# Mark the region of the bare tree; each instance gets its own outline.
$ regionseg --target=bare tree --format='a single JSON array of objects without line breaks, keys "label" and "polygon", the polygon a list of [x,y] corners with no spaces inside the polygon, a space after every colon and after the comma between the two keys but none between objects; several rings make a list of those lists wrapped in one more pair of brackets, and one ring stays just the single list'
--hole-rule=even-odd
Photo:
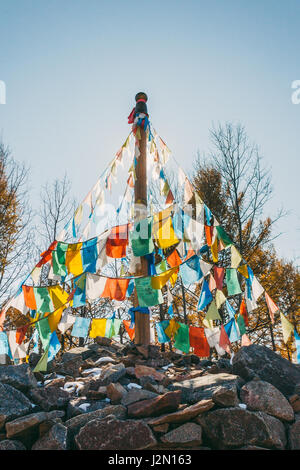
[{"label": "bare tree", "polygon": [[39,211],[40,227],[39,232],[43,246],[48,247],[57,237],[60,231],[73,214],[75,209],[75,200],[71,195],[71,183],[66,174],[61,180],[55,179],[52,183],[48,183],[41,189],[41,207]]},{"label": "bare tree", "polygon": [[10,297],[17,286],[17,282],[28,273],[28,267],[32,259],[34,232],[32,222],[31,210],[28,199],[28,168],[23,164],[16,161],[12,156],[10,149],[0,142],[0,297],[1,301],[5,298]]}]

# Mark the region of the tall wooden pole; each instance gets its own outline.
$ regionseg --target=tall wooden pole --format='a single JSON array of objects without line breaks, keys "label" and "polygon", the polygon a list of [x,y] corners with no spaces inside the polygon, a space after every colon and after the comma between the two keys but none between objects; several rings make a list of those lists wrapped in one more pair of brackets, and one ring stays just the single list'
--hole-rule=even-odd
[{"label": "tall wooden pole", "polygon": [[[140,154],[137,159],[137,163],[135,169],[136,177],[134,191],[135,200],[134,217],[135,221],[137,221],[147,217],[147,135],[143,125],[139,127],[141,139],[137,140]],[[135,343],[139,345],[146,345],[150,344],[150,320],[149,315],[137,311],[135,314]],[[140,113],[147,115],[147,95],[144,93],[138,93],[135,98],[136,101],[135,114]],[[144,257],[140,257],[141,262],[136,271],[136,275],[142,275],[147,276],[148,272],[148,265],[147,261]],[[138,308],[138,300],[136,291],[135,289],[134,298],[134,306]]]}]

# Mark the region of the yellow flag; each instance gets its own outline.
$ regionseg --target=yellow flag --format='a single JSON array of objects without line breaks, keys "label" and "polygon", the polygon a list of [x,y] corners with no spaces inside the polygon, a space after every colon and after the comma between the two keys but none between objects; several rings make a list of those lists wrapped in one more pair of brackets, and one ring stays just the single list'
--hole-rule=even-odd
[{"label": "yellow flag", "polygon": [[177,331],[180,327],[180,326],[174,319],[170,319],[168,327],[165,330],[165,334],[170,338],[173,336],[171,335],[175,335]]},{"label": "yellow flag", "polygon": [[82,242],[75,244],[69,245],[68,249],[66,253],[66,265],[69,273],[72,273],[75,277],[83,272],[81,253]]},{"label": "yellow flag", "polygon": [[107,319],[93,319],[91,323],[91,329],[89,335],[91,338],[95,338],[99,336],[104,337],[105,335],[106,327],[106,323]]},{"label": "yellow flag", "polygon": [[57,326],[61,319],[63,311],[64,311],[64,307],[57,309],[56,311],[48,315],[48,321],[52,334],[57,328]]},{"label": "yellow flag", "polygon": [[50,297],[54,306],[55,310],[66,304],[69,295],[66,291],[65,292],[61,286],[49,286],[48,289]]},{"label": "yellow flag", "polygon": [[167,282],[170,279],[171,282],[174,281],[174,275],[176,276],[175,281],[176,282],[177,275],[178,271],[178,266],[174,268],[170,269],[156,276],[152,276],[151,279],[151,284],[153,289],[161,289]]},{"label": "yellow flag", "polygon": [[153,228],[152,230],[154,239],[155,239],[158,246],[163,249],[167,248],[173,245],[178,243],[179,241],[175,234],[172,223],[172,219],[169,215],[172,209],[172,205],[171,207],[165,210],[153,215]]},{"label": "yellow flag", "polygon": [[247,266],[247,264],[245,264],[241,266],[236,269],[243,275],[243,277],[248,278],[249,276]]},{"label": "yellow flag", "polygon": [[216,304],[217,309],[219,309],[222,304],[226,301],[226,298],[222,290],[217,289],[216,292],[215,298]]},{"label": "yellow flag", "polygon": [[292,332],[293,332],[294,328],[294,327],[280,311],[280,316],[282,328],[283,337],[284,343],[287,343]]},{"label": "yellow flag", "polygon": [[234,245],[231,245],[231,267],[237,269],[239,265],[241,260],[242,260],[242,257],[237,249]]},{"label": "yellow flag", "polygon": [[79,225],[81,223],[83,215],[83,207],[81,204],[77,209],[74,216],[74,220],[76,225]]},{"label": "yellow flag", "polygon": [[211,251],[214,264],[218,262],[218,239],[216,235],[216,229],[214,226],[213,241],[211,247]]},{"label": "yellow flag", "polygon": [[217,307],[216,302],[217,301],[213,300],[210,305],[208,309],[207,313],[205,317],[205,320],[221,320],[221,318],[218,311]]}]

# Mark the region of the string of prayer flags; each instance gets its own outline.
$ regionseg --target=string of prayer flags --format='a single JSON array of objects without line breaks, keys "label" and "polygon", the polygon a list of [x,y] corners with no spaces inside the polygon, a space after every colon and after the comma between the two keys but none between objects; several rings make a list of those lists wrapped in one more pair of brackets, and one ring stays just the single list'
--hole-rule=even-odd
[{"label": "string of prayer flags", "polygon": [[[129,279],[107,278],[106,281],[104,289],[101,295],[101,297],[107,297],[113,300],[121,301],[125,300],[126,296],[127,289],[129,284]],[[150,280],[151,282],[151,277]]]},{"label": "string of prayer flags", "polygon": [[130,327],[131,322],[128,320],[123,320],[123,324],[125,328],[125,329],[129,336],[132,342],[134,340],[135,334],[135,327]]},{"label": "string of prayer flags", "polygon": [[95,300],[101,296],[104,290],[107,278],[91,273],[87,273],[86,278],[86,296],[89,301]]},{"label": "string of prayer flags", "polygon": [[209,344],[205,335],[204,328],[190,326],[189,331],[189,337],[190,345],[194,350],[194,354],[200,357],[209,357],[210,355],[210,349]]},{"label": "string of prayer flags", "polygon": [[180,241],[175,234],[172,222],[172,218],[166,215],[168,210],[166,210],[153,215],[153,236],[155,240],[156,244],[159,248],[165,249],[178,243]]},{"label": "string of prayer flags", "polygon": [[238,315],[237,319],[237,323],[239,330],[241,336],[242,334],[242,337],[245,333],[246,335],[246,327],[243,316],[242,315]]},{"label": "string of prayer flags", "polygon": [[216,225],[217,235],[219,240],[221,240],[225,247],[232,244],[233,243],[229,235],[227,234],[222,226],[218,225],[217,227]]},{"label": "string of prayer flags", "polygon": [[218,355],[221,356],[225,354],[225,350],[224,349],[220,347],[219,343],[220,339],[220,335],[221,331],[219,327],[216,327],[211,329],[205,328],[205,335],[207,339],[208,345],[209,343],[210,348],[215,348]]},{"label": "string of prayer flags", "polygon": [[236,269],[229,268],[227,269],[226,270],[226,281],[228,296],[233,296],[242,293],[238,279],[237,273]]},{"label": "string of prayer flags", "polygon": [[248,326],[249,326],[249,321],[248,314],[246,306],[245,300],[243,297],[241,304],[240,303],[240,308],[239,312],[242,316],[244,320],[245,325]]},{"label": "string of prayer flags", "polygon": [[207,313],[205,317],[206,320],[222,320],[221,316],[219,314],[216,304],[215,300],[213,300],[210,305],[208,309]]},{"label": "string of prayer flags", "polygon": [[278,312],[279,310],[278,306],[275,303],[267,293],[266,291],[265,294],[265,298],[268,308],[270,317],[273,324],[274,324],[275,319],[274,318],[274,314]]},{"label": "string of prayer flags", "polygon": [[126,250],[128,243],[128,224],[124,225],[113,227],[107,239],[106,246],[106,255],[113,258],[122,258],[126,257]]},{"label": "string of prayer flags", "polygon": [[169,324],[169,320],[164,320],[160,322],[155,324],[155,326],[157,334],[158,342],[162,344],[169,342],[170,342],[170,338],[166,335],[165,331],[167,328]]},{"label": "string of prayer flags", "polygon": [[264,289],[257,279],[255,275],[253,278],[252,285],[252,292],[254,300],[257,301],[259,297],[263,294],[264,290]]},{"label": "string of prayer flags", "polygon": [[60,344],[59,340],[55,331],[54,330],[51,336],[49,345],[48,350],[48,359],[47,357],[48,362],[52,361],[61,348],[61,344]]},{"label": "string of prayer flags", "polygon": [[58,325],[58,328],[63,335],[67,330],[73,326],[76,320],[76,316],[75,316],[70,313],[70,309],[65,309],[63,313],[60,321]]},{"label": "string of prayer flags", "polygon": [[216,284],[216,286],[218,290],[222,290],[223,288],[223,282],[225,274],[225,269],[222,267],[220,267],[214,266],[214,277]]},{"label": "string of prayer flags", "polygon": [[107,319],[106,324],[105,338],[106,337],[111,338],[116,336],[119,335],[119,332],[122,321],[123,320],[119,319],[113,318],[115,319]]},{"label": "string of prayer flags", "polygon": [[76,317],[72,330],[72,336],[76,337],[80,337],[84,338],[87,337],[91,321],[91,319],[83,317]]},{"label": "string of prayer flags", "polygon": [[171,284],[174,285],[176,281],[179,268],[175,267],[168,270],[156,276],[151,277],[151,284],[153,289],[162,289],[162,288],[170,279]]},{"label": "string of prayer flags", "polygon": [[200,280],[203,276],[203,274],[200,265],[200,261],[198,256],[194,255],[189,258],[182,264],[181,264],[179,269],[182,281],[185,286],[187,286],[196,282]]},{"label": "string of prayer flags", "polygon": [[179,327],[175,335],[175,337],[174,348],[175,348],[182,351],[187,354],[189,353],[190,346],[189,335],[189,325],[184,324],[182,323],[178,323]]},{"label": "string of prayer flags", "polygon": [[226,303],[226,308],[229,316],[231,319],[234,318],[236,313],[234,309],[228,300],[226,298],[225,305]]},{"label": "string of prayer flags", "polygon": [[148,254],[153,252],[154,248],[153,240],[151,234],[152,236],[152,217],[139,221],[135,224],[133,232],[130,235],[130,239],[133,252],[134,256],[144,256]]},{"label": "string of prayer flags", "polygon": [[280,316],[282,329],[283,339],[283,340],[286,345],[288,341],[292,332],[294,331],[294,327],[290,321],[280,312]]},{"label": "string of prayer flags", "polygon": [[198,303],[197,310],[200,311],[204,310],[204,309],[213,299],[213,297],[209,288],[208,282],[204,278],[201,291]]},{"label": "string of prayer flags", "polygon": [[222,290],[218,290],[218,289],[216,290],[215,299],[217,308],[219,309],[221,306],[226,300],[226,298]]},{"label": "string of prayer flags", "polygon": [[135,283],[139,305],[139,306],[144,307],[154,306],[163,303],[163,298],[162,293],[160,289],[152,289],[152,280],[150,276],[149,277],[139,278],[135,278]]},{"label": "string of prayer flags", "polygon": [[107,322],[106,318],[103,318],[99,319],[92,319],[91,324],[91,328],[89,334],[89,335],[91,338],[95,338],[99,336],[102,337],[106,336],[105,335],[106,329],[106,322]]},{"label": "string of prayer flags", "polygon": [[231,343],[238,341],[240,339],[240,335],[238,331],[236,323],[235,318],[232,318],[228,323],[224,325],[225,330],[228,337]]},{"label": "string of prayer flags", "polygon": [[234,245],[231,245],[231,267],[234,268],[238,268],[239,265],[242,259],[242,257],[238,250],[237,249]]},{"label": "string of prayer flags", "polygon": [[216,289],[217,285],[216,287],[216,282],[214,277],[210,272],[209,281],[209,288],[211,292],[215,289]]},{"label": "string of prayer flags", "polygon": [[177,266],[179,266],[181,263],[181,259],[179,254],[177,250],[178,249],[174,249],[172,253],[166,258],[168,263],[171,268]]},{"label": "string of prayer flags", "polygon": [[49,325],[48,319],[46,316],[45,318],[39,319],[39,320],[36,324],[36,325],[41,342],[44,350],[49,347],[50,340],[52,333],[51,329]]}]

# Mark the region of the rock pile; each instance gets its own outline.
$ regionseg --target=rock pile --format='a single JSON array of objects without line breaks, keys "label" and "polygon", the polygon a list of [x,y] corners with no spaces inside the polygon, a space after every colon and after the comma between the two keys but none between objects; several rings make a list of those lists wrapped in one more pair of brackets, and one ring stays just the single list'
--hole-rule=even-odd
[{"label": "rock pile", "polygon": [[31,368],[36,359],[32,357],[29,363],[16,366],[0,365],[0,450],[58,450],[77,449],[81,450],[202,449],[300,449],[300,368],[264,347],[253,345],[241,348],[232,361],[221,359],[217,361],[201,360],[192,354],[184,356],[171,352],[161,353],[158,347],[151,345],[147,348],[133,345],[122,345],[106,338],[97,338],[97,343],[88,346],[76,348],[64,354],[60,363],[52,364],[48,374],[33,373]]}]

